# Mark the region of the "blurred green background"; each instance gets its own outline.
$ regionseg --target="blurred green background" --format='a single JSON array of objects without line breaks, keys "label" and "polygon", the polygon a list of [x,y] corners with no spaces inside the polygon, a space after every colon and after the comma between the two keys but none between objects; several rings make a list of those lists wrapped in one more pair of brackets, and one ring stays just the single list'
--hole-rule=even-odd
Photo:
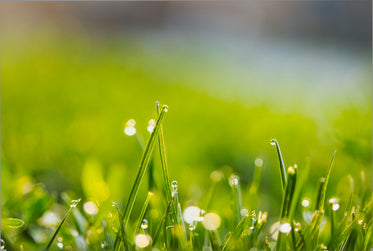
[{"label": "blurred green background", "polygon": [[[302,168],[308,157],[311,163],[308,191],[312,197],[318,177],[325,175],[333,150],[338,151],[330,183],[329,195],[336,193],[336,183],[347,173],[359,178],[361,169],[366,173],[366,184],[372,184],[372,126],[371,23],[369,18],[370,2],[294,3],[190,3],[163,2],[151,3],[62,3],[41,3],[1,3],[1,66],[1,197],[2,213],[15,217],[24,218],[24,213],[11,210],[11,197],[21,198],[28,185],[42,183],[46,191],[60,201],[60,194],[65,191],[85,199],[88,195],[82,182],[91,170],[97,170],[111,194],[102,200],[121,201],[127,197],[135,177],[142,150],[135,136],[126,136],[123,132],[126,120],[135,119],[137,131],[147,138],[149,134],[146,129],[149,120],[155,117],[155,100],[168,105],[169,110],[164,121],[164,131],[171,179],[179,182],[180,195],[184,203],[203,200],[203,192],[208,189],[210,172],[222,168],[238,174],[244,187],[251,182],[255,158],[264,159],[264,174],[260,192],[259,208],[277,214],[281,199],[280,179],[276,152],[269,142],[273,137],[279,141],[287,167],[296,163]],[[155,160],[155,171],[161,185],[161,171],[157,154]],[[216,208],[224,204],[224,200],[215,200]],[[146,180],[139,199],[145,196]],[[95,164],[95,168],[83,168]]]}]

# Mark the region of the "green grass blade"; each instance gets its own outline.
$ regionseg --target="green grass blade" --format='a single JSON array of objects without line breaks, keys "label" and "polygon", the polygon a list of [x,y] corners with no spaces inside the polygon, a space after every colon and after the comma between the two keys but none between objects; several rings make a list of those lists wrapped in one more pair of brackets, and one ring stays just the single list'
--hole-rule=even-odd
[{"label": "green grass blade", "polygon": [[321,210],[324,208],[324,204],[325,200],[327,186],[329,181],[333,165],[336,153],[336,151],[334,151],[334,152],[331,159],[328,170],[328,173],[320,191],[320,194],[318,195],[317,202],[316,204],[318,208],[317,210]]},{"label": "green grass blade", "polygon": [[364,248],[364,250],[367,250],[372,247],[373,243],[373,220],[370,220],[370,221],[367,228],[365,235]]},{"label": "green grass blade", "polygon": [[302,172],[298,171],[298,176],[299,178],[297,182],[296,183],[295,191],[293,197],[293,202],[290,209],[289,216],[289,221],[292,222],[293,222],[294,215],[296,211],[298,204],[299,206],[299,201],[305,184],[306,184],[310,168],[310,162],[311,161],[307,160],[304,170]]},{"label": "green grass blade", "polygon": [[212,250],[215,251],[220,251],[221,249],[219,243],[218,236],[216,230],[214,231],[207,231],[209,232],[210,242],[211,240]]},{"label": "green grass blade", "polygon": [[224,251],[229,250],[232,246],[236,245],[235,244],[239,239],[245,228],[249,225],[251,221],[251,217],[247,216],[244,216],[232,232],[228,234],[222,244],[222,251]]},{"label": "green grass blade", "polygon": [[[167,201],[171,200],[171,195],[172,197],[169,178],[168,171],[166,153],[165,144],[164,140],[163,127],[161,124],[160,127],[158,137],[158,142],[160,157],[164,182],[164,189],[165,187]],[[159,102],[156,102],[156,108],[158,117],[160,113],[160,106]]]},{"label": "green grass blade", "polygon": [[317,192],[317,196],[315,202],[316,200],[315,206],[315,210],[321,210],[323,206],[323,199],[322,199],[324,191],[326,190],[325,187],[326,183],[326,179],[323,177],[322,176],[319,180],[318,188]]},{"label": "green grass blade", "polygon": [[[147,142],[145,147],[140,161],[139,166],[138,172],[133,186],[132,187],[128,201],[126,204],[125,210],[123,214],[123,218],[126,224],[127,224],[133,208],[141,182],[147,169],[149,162],[151,158],[154,147],[155,142],[161,127],[161,124],[164,118],[165,114],[168,110],[168,106],[164,105],[157,118],[155,126]],[[115,249],[117,246],[119,236],[119,232],[118,232],[114,246]]]},{"label": "green grass blade", "polygon": [[255,169],[253,177],[253,179],[249,188],[247,199],[247,200],[249,204],[249,211],[254,210],[255,210],[257,205],[259,188],[261,183],[262,176],[263,170],[263,165],[255,165]]},{"label": "green grass blade", "polygon": [[[162,227],[165,226],[166,221],[168,216],[173,203],[173,197],[171,197],[171,200],[170,200],[165,213],[160,222],[155,232],[153,239],[154,245],[157,242],[158,238],[158,237],[162,231]],[[164,239],[165,243],[167,243],[166,240],[165,241]]]},{"label": "green grass blade", "polygon": [[276,148],[278,156],[280,167],[281,180],[283,192],[285,190],[286,184],[287,183],[286,170],[285,164],[283,159],[279,144],[276,139],[272,139],[271,142],[271,144],[276,146]]},{"label": "green grass blade", "polygon": [[69,216],[71,212],[77,205],[81,200],[82,199],[77,199],[79,200],[72,200],[70,206],[69,210],[68,210],[58,226],[51,239],[48,244],[46,248],[46,250],[49,250],[53,242],[56,237],[62,226]]},{"label": "green grass blade", "polygon": [[[287,184],[286,185],[285,193],[283,197],[281,213],[280,220],[280,225],[286,223],[286,222],[290,224],[293,222],[289,222],[290,207],[291,209],[293,199],[296,182],[297,175],[297,169],[296,165],[293,167],[289,167],[287,172],[288,180]],[[277,245],[276,243],[277,250],[281,250],[283,245],[282,240],[282,238],[284,234],[279,230],[278,234]],[[294,247],[296,246],[296,243],[293,243]]]},{"label": "green grass blade", "polygon": [[137,222],[135,229],[134,230],[133,237],[134,239],[136,235],[140,228],[146,212],[148,208],[150,199],[153,195],[153,193],[152,192],[148,192],[148,194],[144,203]]},{"label": "green grass blade", "polygon": [[150,161],[155,142],[155,141],[157,137],[165,114],[168,110],[168,106],[163,106],[163,107],[156,121],[156,124],[149,138],[144,150],[139,166],[139,170],[133,186],[127,203],[125,209],[124,213],[124,217],[123,217],[125,222],[128,222],[131,213],[136,199],[140,184]]},{"label": "green grass blade", "polygon": [[[121,235],[122,241],[124,244],[126,248],[126,250],[131,250],[130,247],[129,240],[128,240],[125,228],[125,221],[123,219],[122,214],[118,206],[114,201],[113,203],[113,207],[114,205],[116,209],[118,214],[120,225],[120,229],[118,233],[122,234]],[[115,247],[114,250],[117,250],[115,249],[116,247],[118,248],[120,247],[120,243],[116,245],[113,246]]]},{"label": "green grass blade", "polygon": [[229,182],[232,189],[233,207],[232,209],[234,213],[234,220],[235,220],[234,224],[238,224],[240,221],[242,217],[240,212],[242,208],[241,192],[240,190],[239,177],[235,175],[233,175],[229,178]]}]

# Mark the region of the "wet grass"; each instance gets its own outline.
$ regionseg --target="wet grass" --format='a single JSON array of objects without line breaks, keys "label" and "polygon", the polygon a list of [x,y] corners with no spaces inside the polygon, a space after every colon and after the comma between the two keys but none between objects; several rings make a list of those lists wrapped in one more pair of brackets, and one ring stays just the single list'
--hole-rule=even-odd
[{"label": "wet grass", "polygon": [[[162,123],[169,107],[156,104],[157,118],[143,150],[136,177],[127,200],[121,203],[113,202],[113,207],[102,201],[95,200],[97,211],[91,210],[85,202],[82,208],[76,207],[76,200],[48,238],[41,240],[20,238],[8,231],[3,237],[9,250],[29,249],[78,250],[155,250],[212,250],[248,250],[252,248],[259,250],[368,250],[372,247],[372,194],[370,189],[364,185],[365,173],[361,172],[362,189],[355,191],[353,185],[355,180],[351,175],[346,181],[350,186],[345,186],[342,179],[340,187],[346,189],[342,196],[326,198],[329,181],[334,178],[331,174],[336,153],[333,154],[325,177],[320,177],[319,184],[311,184],[314,188],[314,199],[304,203],[304,187],[308,180],[308,174],[311,169],[309,161],[301,167],[295,164],[286,168],[278,140],[271,141],[276,147],[280,172],[272,175],[281,180],[282,198],[277,198],[282,207],[278,215],[271,215],[261,210],[257,203],[261,200],[261,183],[264,165],[263,160],[258,158],[255,162],[255,170],[251,184],[244,188],[237,173],[228,173],[224,170],[215,170],[211,175],[211,182],[208,190],[199,202],[195,204],[193,210],[184,210],[192,205],[182,208],[183,203],[178,191],[180,185],[169,177]],[[145,186],[142,181],[151,163],[155,161],[154,154],[157,145],[161,170],[154,168],[149,176],[153,177],[162,176],[162,184],[155,178]],[[232,199],[225,201],[225,208],[214,208],[211,201],[218,199],[223,187]],[[138,215],[133,210],[135,203],[139,203],[137,196],[141,187],[149,191]],[[74,215],[74,221],[67,221],[72,211]],[[25,228],[32,232],[33,225],[29,225]],[[124,205],[124,212],[120,208],[120,203]],[[53,242],[57,236],[60,242]],[[197,169],[194,175],[199,175]],[[311,220],[306,215],[312,215]],[[310,204],[314,204],[312,210]]]}]

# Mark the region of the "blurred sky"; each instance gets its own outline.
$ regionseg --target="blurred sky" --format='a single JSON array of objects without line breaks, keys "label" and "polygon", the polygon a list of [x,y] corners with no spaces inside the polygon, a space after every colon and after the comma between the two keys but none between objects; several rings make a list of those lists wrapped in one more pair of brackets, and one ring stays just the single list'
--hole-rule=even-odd
[{"label": "blurred sky", "polygon": [[[360,100],[366,91],[362,85],[364,75],[370,70],[371,52],[371,23],[370,19],[371,1],[279,2],[268,2],[250,1],[245,2],[119,2],[107,3],[103,2],[13,3],[1,3],[0,19],[3,29],[11,29],[9,36],[28,33],[37,34],[42,31],[63,32],[68,40],[74,34],[103,37],[109,39],[114,36],[135,39],[138,43],[150,56],[162,58],[162,54],[169,53],[174,60],[167,62],[159,61],[167,66],[161,71],[150,73],[161,75],[178,74],[178,69],[188,67],[193,75],[200,80],[204,78],[204,72],[216,69],[216,78],[207,80],[204,85],[195,85],[198,81],[191,81],[188,85],[217,97],[244,102],[249,96],[259,102],[265,99],[278,99],[278,106],[286,106],[291,105],[285,100],[292,98],[301,103],[311,101],[318,102],[333,98],[347,100]],[[258,77],[253,84],[248,84],[254,72]],[[282,93],[281,97],[277,96],[278,91]],[[278,85],[276,79],[283,84]],[[315,110],[313,105],[309,110]],[[202,58],[196,61],[195,57]],[[356,91],[359,87],[362,92]]]}]

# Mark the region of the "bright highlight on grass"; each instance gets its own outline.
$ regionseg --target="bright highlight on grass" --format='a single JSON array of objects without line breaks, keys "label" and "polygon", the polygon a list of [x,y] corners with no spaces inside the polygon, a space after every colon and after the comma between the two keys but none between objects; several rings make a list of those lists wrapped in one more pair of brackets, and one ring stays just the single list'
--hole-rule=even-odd
[{"label": "bright highlight on grass", "polygon": [[136,127],[135,129],[136,121],[133,119],[131,119],[127,121],[124,129],[124,133],[129,136],[132,136],[136,134]]},{"label": "bright highlight on grass", "polygon": [[208,213],[204,215],[202,223],[205,228],[206,229],[212,231],[216,230],[220,227],[221,221],[221,220],[220,216],[215,213]]},{"label": "bright highlight on grass", "polygon": [[97,214],[98,210],[98,209],[95,203],[91,201],[87,201],[89,202],[84,203],[83,207],[85,212],[91,215],[93,215]]},{"label": "bright highlight on grass", "polygon": [[194,224],[194,222],[199,221],[200,221],[200,219],[201,209],[195,206],[190,206],[186,208],[183,213],[184,221],[189,224]]},{"label": "bright highlight on grass", "polygon": [[139,234],[137,235],[136,235],[135,239],[135,243],[138,248],[144,248],[148,247],[151,243],[151,237],[149,235],[143,234]]}]

